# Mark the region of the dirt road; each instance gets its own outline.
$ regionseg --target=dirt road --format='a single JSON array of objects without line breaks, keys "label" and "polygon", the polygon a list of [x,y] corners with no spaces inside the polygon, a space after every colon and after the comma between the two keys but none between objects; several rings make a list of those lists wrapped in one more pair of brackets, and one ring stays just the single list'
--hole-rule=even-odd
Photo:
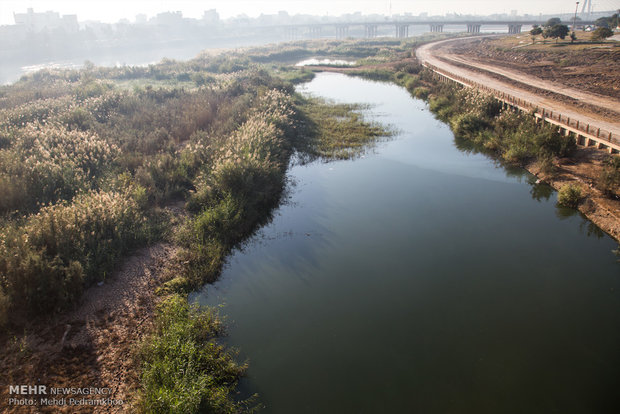
[{"label": "dirt road", "polygon": [[[498,90],[503,91],[523,100],[530,102],[536,106],[549,108],[583,124],[589,124],[611,132],[615,135],[620,135],[620,118],[616,117],[620,108],[620,102],[612,98],[592,94],[588,92],[567,87],[558,83],[540,79],[532,76],[508,69],[484,64],[466,56],[457,56],[449,52],[449,47],[458,42],[467,42],[469,38],[459,38],[440,41],[427,44],[420,47],[416,50],[416,55],[420,63],[427,63],[449,72]],[[594,106],[602,109],[603,114],[588,109],[587,106]],[[571,101],[584,103],[584,107],[568,103]]]}]

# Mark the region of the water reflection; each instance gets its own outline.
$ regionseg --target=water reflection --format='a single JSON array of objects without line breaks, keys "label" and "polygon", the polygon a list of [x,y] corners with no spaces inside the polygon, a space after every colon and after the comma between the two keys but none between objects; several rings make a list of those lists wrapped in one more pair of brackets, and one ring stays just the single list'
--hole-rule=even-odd
[{"label": "water reflection", "polygon": [[620,397],[614,391],[620,383],[620,278],[617,257],[609,253],[618,246],[609,237],[593,231],[575,210],[558,212],[552,190],[523,170],[503,167],[484,155],[457,150],[452,133],[402,88],[328,74],[319,76],[302,90],[336,100],[372,104],[368,117],[397,127],[400,133],[363,158],[326,164],[318,162],[294,166],[290,173],[297,184],[290,192],[292,203],[285,203],[257,236],[259,243],[251,243],[231,257],[220,281],[194,296],[201,303],[215,305],[222,303],[229,322],[229,343],[240,349],[251,365],[243,385],[247,393],[258,392],[267,413],[485,412],[512,413],[550,413],[618,412]]},{"label": "water reflection", "polygon": [[299,62],[294,65],[297,66],[352,66],[356,65],[357,61],[352,61],[340,59],[322,58],[311,58]]},{"label": "water reflection", "polygon": [[555,193],[555,190],[548,184],[544,182],[541,182],[537,179],[533,179],[536,177],[532,177],[529,181],[531,186],[530,193],[533,199],[540,201],[545,201],[549,200],[551,196]]}]

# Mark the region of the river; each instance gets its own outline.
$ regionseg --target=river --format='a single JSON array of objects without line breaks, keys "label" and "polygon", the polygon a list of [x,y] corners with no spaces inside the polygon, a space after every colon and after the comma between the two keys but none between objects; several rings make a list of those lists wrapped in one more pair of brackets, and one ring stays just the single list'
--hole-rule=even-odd
[{"label": "river", "polygon": [[220,306],[229,327],[225,342],[240,349],[240,357],[251,365],[241,385],[244,394],[258,393],[265,413],[598,413],[617,411],[620,404],[620,265],[612,252],[618,245],[576,212],[556,208],[556,194],[523,170],[508,170],[483,155],[458,149],[449,127],[434,118],[424,102],[413,98],[401,87],[333,74],[319,74],[313,81],[300,87],[300,91],[340,101],[368,103],[367,118],[389,125],[396,133],[356,160],[298,165],[290,169],[289,199],[276,211],[274,219],[243,247],[232,254],[219,281],[192,296],[198,303]]}]

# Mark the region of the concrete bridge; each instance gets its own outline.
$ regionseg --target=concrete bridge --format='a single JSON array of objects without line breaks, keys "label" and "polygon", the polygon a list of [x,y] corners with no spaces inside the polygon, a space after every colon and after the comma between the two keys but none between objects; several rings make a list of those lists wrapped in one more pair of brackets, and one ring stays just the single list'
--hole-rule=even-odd
[{"label": "concrete bridge", "polygon": [[[484,26],[506,26],[509,34],[517,34],[533,25],[542,25],[547,21],[535,20],[417,20],[387,20],[385,21],[338,23],[325,23],[273,26],[269,27],[284,29],[288,39],[333,37],[340,38],[349,37],[349,32],[355,30],[366,38],[373,38],[378,36],[380,28],[384,32],[393,30],[395,38],[409,38],[409,27],[414,26],[427,26],[430,32],[437,33],[443,32],[445,27],[465,27],[467,33],[478,34]],[[594,21],[580,21],[579,26],[584,27],[588,25],[594,25]],[[570,27],[572,22],[562,22]]]}]

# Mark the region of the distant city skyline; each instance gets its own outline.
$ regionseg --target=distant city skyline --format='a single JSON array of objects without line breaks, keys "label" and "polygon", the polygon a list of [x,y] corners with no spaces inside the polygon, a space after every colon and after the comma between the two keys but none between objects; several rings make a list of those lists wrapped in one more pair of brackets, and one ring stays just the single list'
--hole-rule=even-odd
[{"label": "distant city skyline", "polygon": [[[450,13],[486,15],[491,14],[510,14],[516,11],[519,15],[532,14],[572,13],[575,9],[575,1],[567,0],[549,0],[542,2],[538,0],[505,1],[499,0],[416,0],[316,0],[312,1],[302,0],[251,0],[178,0],[174,1],[150,0],[26,0],[0,0],[0,25],[15,24],[13,13],[25,13],[28,8],[32,8],[37,12],[54,11],[63,14],[77,14],[79,21],[98,20],[107,23],[114,23],[123,18],[133,22],[137,14],[146,14],[149,18],[159,13],[170,11],[183,11],[183,17],[200,18],[205,10],[216,9],[222,19],[244,15],[255,18],[261,14],[275,14],[279,11],[285,11],[292,15],[297,14],[305,14],[338,16],[344,14],[358,12],[365,14],[380,14],[384,15],[409,13],[416,15],[426,12],[430,15],[442,15]],[[620,0],[600,0],[594,3],[595,10],[611,10],[620,7]]]}]

